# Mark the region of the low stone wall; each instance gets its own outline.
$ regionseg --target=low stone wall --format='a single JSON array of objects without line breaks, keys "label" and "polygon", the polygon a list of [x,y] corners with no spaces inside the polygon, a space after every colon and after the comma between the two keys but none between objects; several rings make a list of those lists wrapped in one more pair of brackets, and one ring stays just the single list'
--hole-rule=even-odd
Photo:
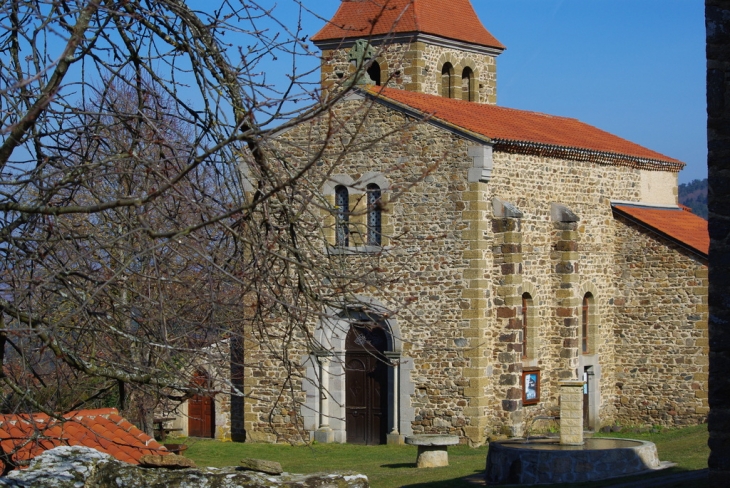
[{"label": "low stone wall", "polygon": [[193,486],[200,488],[226,487],[231,488],[287,487],[328,488],[367,488],[369,484],[366,475],[350,473],[300,475],[284,473],[280,475],[275,475],[249,471],[242,471],[239,467],[187,469],[178,470],[141,468],[137,466],[119,461],[108,455],[89,448],[76,446],[72,447],[63,446],[45,452],[33,460],[27,470],[13,471],[6,477],[0,478],[0,487],[9,487],[90,488],[110,486],[122,486],[126,488],[140,488],[154,486],[164,486],[168,488],[180,488]]}]

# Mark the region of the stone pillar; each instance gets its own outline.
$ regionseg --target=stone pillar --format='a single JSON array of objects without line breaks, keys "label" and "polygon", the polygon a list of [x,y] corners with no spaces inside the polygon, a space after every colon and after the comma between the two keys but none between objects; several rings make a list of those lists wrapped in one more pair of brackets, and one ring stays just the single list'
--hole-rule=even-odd
[{"label": "stone pillar", "polygon": [[405,436],[400,434],[399,430],[400,414],[400,384],[399,380],[400,370],[400,354],[396,352],[386,352],[385,354],[391,363],[392,367],[393,380],[390,394],[392,399],[392,419],[390,432],[387,435],[387,444],[393,444],[400,445],[404,444]]},{"label": "stone pillar", "polygon": [[577,228],[579,219],[572,211],[562,204],[551,203],[551,216],[553,223],[553,245],[551,256],[553,262],[556,281],[556,307],[555,312],[562,341],[560,353],[561,363],[558,373],[558,380],[578,379],[579,351],[579,333],[581,306],[582,302],[580,297],[576,296],[576,290],[579,285],[579,260],[578,247],[579,235]]},{"label": "stone pillar", "polygon": [[493,202],[494,217],[492,225],[494,235],[492,252],[494,257],[493,263],[496,292],[494,300],[496,317],[496,329],[499,334],[494,346],[493,354],[496,360],[494,370],[499,379],[495,389],[495,396],[501,399],[501,417],[511,436],[522,436],[522,387],[521,383],[523,342],[521,306],[522,302],[520,291],[522,280],[522,240],[521,221],[522,213],[514,206],[495,198]]},{"label": "stone pillar", "polygon": [[406,83],[405,90],[422,93],[424,89],[426,61],[423,56],[426,46],[424,42],[415,42],[410,44],[408,49],[403,56],[403,61],[406,66],[404,70],[405,75],[411,79],[410,83]]},{"label": "stone pillar", "polygon": [[560,445],[583,445],[583,393],[584,383],[581,381],[564,381],[559,383],[560,391]]},{"label": "stone pillar", "polygon": [[464,415],[468,420],[468,425],[464,426],[464,435],[468,438],[471,445],[478,446],[485,442],[488,423],[488,412],[490,397],[487,393],[487,387],[490,381],[487,372],[490,361],[490,349],[487,345],[487,334],[490,324],[488,317],[489,309],[487,295],[490,288],[489,275],[490,244],[486,237],[489,230],[489,214],[490,204],[486,201],[487,184],[482,182],[470,182],[467,191],[462,192],[462,201],[464,205],[462,220],[468,227],[462,231],[462,238],[468,246],[463,253],[463,259],[469,263],[463,274],[465,283],[462,293],[462,319],[470,325],[463,331],[463,337],[468,341],[464,350],[464,358],[470,362],[463,370],[464,381],[468,383],[464,388],[464,395],[469,404],[464,409]]},{"label": "stone pillar", "polygon": [[329,375],[330,356],[322,356],[318,358],[320,366],[319,376],[320,380],[319,393],[320,402],[319,427],[314,434],[314,438],[317,442],[324,443],[330,443],[334,442],[334,433],[329,425],[330,414],[329,405],[330,388]]},{"label": "stone pillar", "polygon": [[710,248],[709,253],[709,369],[709,402],[710,410],[708,421],[710,455],[708,462],[710,473],[710,486],[725,486],[730,476],[730,306],[726,298],[730,293],[730,193],[730,188],[727,183],[730,179],[730,96],[730,52],[727,48],[730,38],[730,0],[706,0],[705,9],[707,32],[707,78],[709,217]]}]

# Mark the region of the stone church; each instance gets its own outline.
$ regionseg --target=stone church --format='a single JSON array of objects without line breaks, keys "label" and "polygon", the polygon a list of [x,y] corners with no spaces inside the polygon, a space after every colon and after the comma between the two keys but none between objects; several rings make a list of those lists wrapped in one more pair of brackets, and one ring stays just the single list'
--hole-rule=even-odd
[{"label": "stone church", "polygon": [[[293,346],[300,374],[289,386],[298,402],[282,402],[286,372],[277,370],[254,342],[244,344],[243,402],[219,394],[210,407],[217,437],[228,438],[243,426],[247,441],[272,442],[297,439],[372,444],[398,442],[411,433],[457,434],[465,444],[480,445],[492,434],[521,435],[536,416],[556,414],[561,380],[584,380],[584,429],[594,430],[612,424],[678,426],[703,422],[707,414],[707,258],[709,241],[706,222],[677,204],[677,176],[684,163],[570,118],[497,106],[497,58],[505,48],[481,23],[469,0],[343,0],[335,16],[311,39],[322,51],[321,77],[323,94],[353,79],[353,64],[361,63],[368,74],[335,106],[334,113],[351,116],[350,138],[371,138],[369,143],[347,153],[320,189],[331,209],[325,213],[328,246],[344,260],[372,259],[402,274],[399,282],[360,293],[357,306],[344,305],[310,326],[316,347]],[[281,136],[300,151],[316,152],[321,121],[313,120]],[[180,427],[187,433],[187,419],[179,418]]]}]

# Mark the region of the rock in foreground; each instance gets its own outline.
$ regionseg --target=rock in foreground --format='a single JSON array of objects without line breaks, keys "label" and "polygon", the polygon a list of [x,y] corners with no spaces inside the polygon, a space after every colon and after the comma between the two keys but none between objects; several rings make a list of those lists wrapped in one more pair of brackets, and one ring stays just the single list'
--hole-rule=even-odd
[{"label": "rock in foreground", "polygon": [[369,488],[366,475],[350,473],[299,475],[284,473],[278,476],[242,470],[236,467],[184,469],[172,470],[157,468],[144,468],[119,461],[108,455],[92,449],[78,446],[70,447],[62,446],[45,452],[32,460],[28,469],[12,471],[7,477],[0,478],[0,487],[95,488],[139,488],[148,487],[185,488],[193,486],[199,488],[285,487],[290,488]]}]

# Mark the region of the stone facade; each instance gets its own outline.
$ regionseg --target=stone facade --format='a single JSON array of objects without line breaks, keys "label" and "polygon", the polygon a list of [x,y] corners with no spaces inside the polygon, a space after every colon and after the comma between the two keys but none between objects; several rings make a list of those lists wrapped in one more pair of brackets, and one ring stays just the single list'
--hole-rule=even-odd
[{"label": "stone facade", "polygon": [[[286,343],[285,325],[272,316],[270,325],[246,332],[243,342],[243,406],[237,397],[234,416],[242,417],[247,441],[346,442],[354,427],[348,416],[348,346],[353,314],[371,314],[370,326],[384,330],[387,371],[381,378],[379,417],[390,443],[414,433],[458,435],[462,443],[483,444],[491,434],[521,435],[537,416],[555,415],[561,400],[560,382],[585,382],[583,426],[593,430],[616,422],[673,426],[702,422],[707,414],[707,257],[613,215],[612,201],[675,206],[678,163],[644,159],[636,163],[630,155],[555,145],[538,148],[519,139],[505,143],[439,120],[420,120],[417,112],[357,90],[341,99],[327,116],[306,122],[280,135],[274,153],[289,162],[317,160],[306,179],[311,199],[321,206],[322,258],[346,275],[368,268],[379,279],[356,290],[345,290],[349,301],[306,320],[307,333]],[[382,84],[405,90],[462,99],[461,74],[467,67],[475,77],[473,102],[496,104],[496,50],[417,36],[409,38],[373,39]],[[352,41],[323,46],[322,85],[325,93],[355,70],[347,58]],[[369,241],[369,190],[374,184],[380,193],[378,216],[382,239],[376,246]],[[525,403],[525,372],[538,376],[540,397]],[[346,224],[336,196],[338,187],[347,191]],[[343,224],[347,227],[348,243],[337,241]],[[441,76],[446,63],[451,64],[453,75]],[[446,94],[444,79],[453,86]]]},{"label": "stone facade", "polygon": [[[387,245],[374,252],[351,242],[352,252],[341,256],[346,267],[376,261],[399,279],[385,288],[366,290],[365,297],[382,309],[398,309],[397,316],[387,322],[400,344],[392,350],[400,367],[391,376],[391,385],[397,380],[398,391],[389,393],[398,434],[433,433],[459,435],[465,443],[480,444],[492,433],[519,435],[534,416],[554,413],[560,400],[559,381],[582,379],[585,371],[591,384],[589,428],[596,429],[616,422],[673,426],[702,422],[706,415],[706,265],[700,258],[662,239],[627,225],[613,216],[610,200],[641,201],[641,169],[494,151],[491,179],[485,182],[469,182],[476,147],[488,146],[428,123],[412,123],[406,115],[373,102],[349,100],[336,109],[349,115],[350,130],[360,123],[357,112],[368,113],[357,135],[367,150],[348,154],[337,166],[336,181],[351,181],[353,189],[376,173],[386,180]],[[246,430],[250,439],[261,441],[292,439],[306,440],[322,422],[313,412],[321,411],[320,378],[327,377],[328,425],[335,441],[345,442],[343,348],[330,340],[330,352],[324,356],[290,345],[290,355],[302,357],[294,376],[277,367],[253,341],[246,344]],[[537,322],[531,344],[538,350],[522,359],[521,295],[529,289]],[[313,152],[319,149],[315,123],[283,134],[288,146]],[[522,366],[541,372],[540,401],[533,405],[522,405]],[[591,296],[589,337],[582,351],[581,308],[584,296]],[[520,211],[506,216],[495,201],[513,203]],[[313,336],[317,335],[327,325],[312,322]],[[288,383],[295,401],[281,392]],[[654,312],[637,314],[636,307]]]}]

